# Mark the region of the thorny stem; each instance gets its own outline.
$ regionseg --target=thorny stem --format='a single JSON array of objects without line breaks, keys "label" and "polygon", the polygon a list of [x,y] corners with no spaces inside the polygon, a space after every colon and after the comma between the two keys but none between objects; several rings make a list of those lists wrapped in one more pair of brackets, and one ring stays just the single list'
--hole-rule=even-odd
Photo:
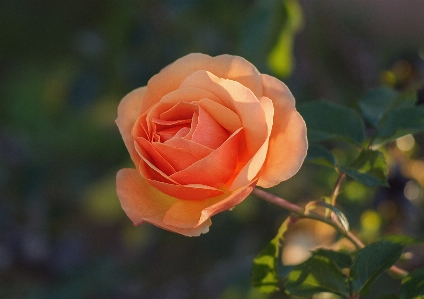
[{"label": "thorny stem", "polygon": [[[351,232],[346,230],[340,222],[324,216],[309,210],[305,210],[305,209],[284,199],[269,193],[265,191],[255,187],[251,193],[266,201],[277,206],[285,209],[294,213],[298,215],[302,218],[307,218],[316,220],[330,225],[336,229],[339,233],[345,237],[354,244],[357,249],[360,249],[365,247],[364,243]],[[394,275],[402,278],[407,276],[408,272],[396,266],[392,266],[388,271]]]}]

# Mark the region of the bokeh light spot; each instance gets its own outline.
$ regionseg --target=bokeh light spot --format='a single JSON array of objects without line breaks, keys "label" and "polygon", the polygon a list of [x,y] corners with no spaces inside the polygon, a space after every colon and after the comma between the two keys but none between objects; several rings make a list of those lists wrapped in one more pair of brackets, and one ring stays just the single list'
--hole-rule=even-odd
[{"label": "bokeh light spot", "polygon": [[419,200],[421,193],[421,188],[419,184],[418,184],[414,181],[410,180],[405,184],[404,193],[405,197],[409,200],[413,202],[417,202]]},{"label": "bokeh light spot", "polygon": [[396,144],[398,148],[402,151],[407,151],[411,150],[414,146],[415,145],[415,141],[414,137],[410,134],[409,134],[402,137],[396,139]]},{"label": "bokeh light spot", "polygon": [[362,229],[362,234],[365,238],[370,239],[377,235],[377,234],[380,229],[382,222],[382,220],[380,216],[376,211],[371,210],[367,210],[362,213],[362,214],[360,218],[360,221]]},{"label": "bokeh light spot", "polygon": [[368,198],[367,195],[367,188],[363,185],[357,181],[350,181],[346,186],[344,190],[344,194],[349,200],[354,201],[364,201]]}]

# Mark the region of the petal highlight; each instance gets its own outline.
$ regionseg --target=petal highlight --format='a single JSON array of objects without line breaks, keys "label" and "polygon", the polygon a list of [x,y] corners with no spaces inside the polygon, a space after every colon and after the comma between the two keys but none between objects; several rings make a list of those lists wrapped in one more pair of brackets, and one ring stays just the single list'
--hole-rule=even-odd
[{"label": "petal highlight", "polygon": [[306,133],[306,125],[303,119],[294,107],[295,101],[292,95],[284,83],[273,77],[263,74],[264,94],[272,100],[274,105],[275,111],[273,128],[270,137],[268,154],[259,178],[258,185],[266,188],[271,187],[293,176],[300,168],[306,156],[308,144]]},{"label": "petal highlight", "polygon": [[260,100],[261,105],[265,113],[267,126],[268,126],[268,133],[267,137],[265,141],[256,153],[246,164],[237,175],[232,183],[229,188],[229,190],[234,190],[238,189],[242,186],[249,184],[257,175],[263,166],[264,162],[266,158],[269,145],[269,137],[271,133],[273,127],[273,123],[274,109],[272,101],[266,97],[262,97]]},{"label": "petal highlight", "polygon": [[242,126],[240,119],[237,114],[228,108],[214,101],[207,98],[199,100],[199,106],[203,108],[214,120],[227,130],[232,133],[238,129]]}]

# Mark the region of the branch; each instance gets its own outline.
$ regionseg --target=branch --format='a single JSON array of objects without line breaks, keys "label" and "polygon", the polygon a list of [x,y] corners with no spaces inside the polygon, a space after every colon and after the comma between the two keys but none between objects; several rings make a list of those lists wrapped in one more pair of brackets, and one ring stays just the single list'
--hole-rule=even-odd
[{"label": "branch", "polygon": [[[256,187],[251,193],[261,198],[270,203],[299,215],[302,218],[307,218],[312,219],[326,223],[330,225],[336,229],[341,235],[345,236],[348,240],[354,244],[357,249],[360,249],[365,247],[364,243],[351,232],[350,231],[346,231],[342,224],[338,221],[334,221],[331,219],[319,214],[309,210],[307,211],[303,208],[284,199],[269,193]],[[388,271],[397,276],[402,278],[407,276],[408,272],[393,265]]]}]

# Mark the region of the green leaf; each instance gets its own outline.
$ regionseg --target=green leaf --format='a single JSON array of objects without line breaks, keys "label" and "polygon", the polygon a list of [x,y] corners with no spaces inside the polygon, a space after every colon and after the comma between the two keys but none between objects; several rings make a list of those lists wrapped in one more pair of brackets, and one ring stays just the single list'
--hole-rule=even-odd
[{"label": "green leaf", "polygon": [[310,296],[319,292],[329,292],[344,296],[348,296],[347,282],[341,270],[332,261],[325,257],[317,255],[313,256],[303,263],[298,265],[293,268],[284,284],[284,287],[287,293],[302,296]]},{"label": "green leaf", "polygon": [[333,167],[337,166],[337,162],[333,154],[323,146],[315,144],[313,144],[309,146],[307,156],[305,160],[305,161],[316,164],[324,166]]},{"label": "green leaf", "polygon": [[276,73],[278,76],[285,77],[289,76],[292,72],[294,63],[293,50],[294,38],[301,25],[303,20],[301,8],[297,0],[282,0],[283,8],[286,16],[284,24],[277,41],[275,45],[268,56],[268,65],[272,71]]},{"label": "green leaf", "polygon": [[359,103],[360,110],[366,120],[377,129],[374,135],[374,144],[384,143],[405,135],[419,132],[424,130],[424,107],[415,105],[416,101],[416,92],[408,92],[400,93],[389,88],[385,87],[380,87],[369,91]]},{"label": "green leaf", "polygon": [[412,272],[405,278],[402,281],[400,292],[400,299],[420,299],[424,297],[424,268],[419,268],[421,269],[417,269]]},{"label": "green leaf", "polygon": [[383,116],[385,112],[389,107],[392,101],[398,96],[398,92],[390,88],[386,87],[381,87],[372,89],[367,92],[362,100],[359,101],[359,105],[361,113],[368,122],[375,127],[377,126]]},{"label": "green leaf", "polygon": [[378,299],[399,299],[399,296],[395,294],[384,294],[386,295],[382,295],[377,298]]},{"label": "green leaf", "polygon": [[351,269],[351,277],[354,290],[361,295],[368,294],[372,286],[378,277],[382,273],[396,263],[400,257],[404,246],[401,244],[395,243],[388,241],[377,241],[358,251],[353,261]]},{"label": "green leaf", "polygon": [[402,107],[411,106],[415,105],[416,99],[416,93],[407,92],[401,93],[391,88],[383,86],[369,90],[365,95],[359,102],[359,107],[361,112],[364,117],[372,126],[376,128],[387,112],[394,109]]},{"label": "green leaf", "polygon": [[350,268],[352,264],[352,260],[351,256],[347,253],[345,252],[329,250],[320,248],[312,252],[313,256],[319,256],[324,257],[330,260],[334,263],[335,263],[337,267],[341,269],[346,268]]},{"label": "green leaf", "polygon": [[411,106],[415,105],[416,99],[416,93],[407,92],[401,93],[390,88],[383,86],[373,89],[369,90],[365,95],[359,102],[359,107],[361,112],[364,117],[372,126],[377,127],[379,123],[383,118],[385,114],[389,111],[400,107]]},{"label": "green leaf", "polygon": [[254,287],[259,291],[263,293],[271,293],[279,290],[278,283],[277,263],[280,251],[280,245],[283,238],[283,235],[287,229],[288,224],[290,220],[289,216],[283,223],[280,227],[277,234],[259,254],[254,258],[251,273],[251,282]]},{"label": "green leaf", "polygon": [[320,141],[333,139],[349,141],[355,144],[359,145],[365,140],[365,134],[364,125],[362,120],[358,113],[354,110],[345,106],[337,105],[333,103],[321,101],[313,101],[298,105],[298,110],[304,119],[308,128],[308,138],[311,143]]},{"label": "green leaf", "polygon": [[410,106],[406,107],[402,107],[388,112],[385,116],[381,121],[375,134],[376,144],[393,140],[404,135],[416,133],[424,130],[424,106]]},{"label": "green leaf", "polygon": [[355,161],[348,167],[338,167],[342,172],[354,179],[367,186],[388,186],[387,179],[387,175],[388,173],[386,161],[384,155],[380,151],[368,150],[363,150]]}]

